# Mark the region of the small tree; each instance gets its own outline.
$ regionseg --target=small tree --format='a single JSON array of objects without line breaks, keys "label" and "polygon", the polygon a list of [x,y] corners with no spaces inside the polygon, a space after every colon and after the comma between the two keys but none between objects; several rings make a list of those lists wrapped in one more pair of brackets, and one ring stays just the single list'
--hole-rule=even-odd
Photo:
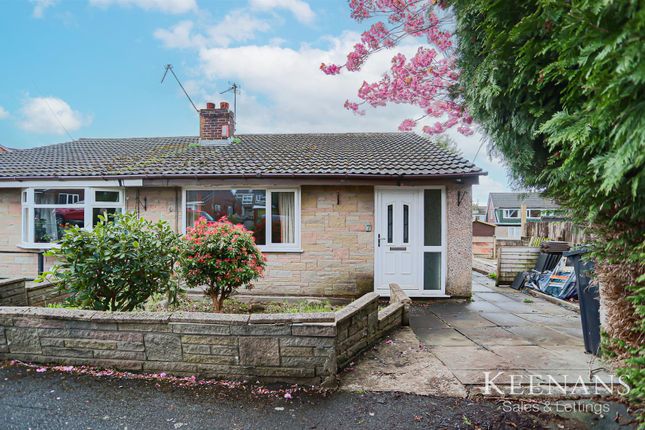
[{"label": "small tree", "polygon": [[151,295],[160,293],[167,294],[171,302],[175,300],[180,289],[174,273],[174,266],[179,256],[181,241],[179,235],[173,232],[167,222],[161,221],[154,223],[137,217],[134,212],[107,218],[99,215],[100,222],[90,231],[73,226],[67,230],[58,247],[51,249],[46,255],[56,257],[60,263],[54,265],[49,272],[44,273],[41,277],[59,283],[62,289],[71,294],[70,301],[74,304],[83,308],[114,311],[131,311],[142,306]]},{"label": "small tree", "polygon": [[230,296],[233,291],[242,286],[252,288],[252,282],[262,275],[265,265],[265,259],[255,243],[254,238],[251,233],[241,225],[235,225],[223,217],[217,222],[209,222],[203,217],[198,219],[194,227],[188,228],[184,238],[185,246],[180,265],[182,273],[189,288],[203,285],[207,286],[205,294],[211,298],[214,311],[221,312],[224,300]]}]

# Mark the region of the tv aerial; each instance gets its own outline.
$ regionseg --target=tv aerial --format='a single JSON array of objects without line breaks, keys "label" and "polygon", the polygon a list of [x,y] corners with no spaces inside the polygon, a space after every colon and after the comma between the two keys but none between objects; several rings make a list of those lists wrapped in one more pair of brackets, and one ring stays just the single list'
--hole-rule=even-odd
[{"label": "tv aerial", "polygon": [[227,89],[219,93],[220,94],[224,94],[230,92],[234,93],[233,94],[233,109],[235,120],[237,120],[237,94],[239,94],[240,88],[238,84],[234,82],[233,83],[229,83],[230,87]]},{"label": "tv aerial", "polygon": [[165,70],[161,81],[162,85],[169,71],[171,73],[188,99],[195,110],[195,111],[199,113],[199,110],[194,103],[182,84],[177,76],[174,71],[173,68],[172,64],[168,64],[165,66]]}]

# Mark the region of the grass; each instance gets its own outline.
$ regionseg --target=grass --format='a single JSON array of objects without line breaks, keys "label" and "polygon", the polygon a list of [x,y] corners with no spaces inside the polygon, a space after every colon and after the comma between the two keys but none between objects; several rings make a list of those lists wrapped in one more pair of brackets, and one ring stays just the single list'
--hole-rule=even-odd
[{"label": "grass", "polygon": [[494,280],[497,279],[497,274],[494,272],[490,273],[488,275],[489,278]]},{"label": "grass", "polygon": [[523,299],[523,302],[526,303],[531,304],[529,303],[534,303],[534,301],[533,300],[529,298],[527,298]]}]

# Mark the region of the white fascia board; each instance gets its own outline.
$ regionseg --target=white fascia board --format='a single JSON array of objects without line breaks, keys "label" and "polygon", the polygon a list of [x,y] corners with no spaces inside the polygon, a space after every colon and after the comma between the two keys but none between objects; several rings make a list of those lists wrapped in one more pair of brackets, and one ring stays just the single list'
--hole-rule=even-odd
[{"label": "white fascia board", "polygon": [[75,180],[57,180],[47,179],[45,180],[8,181],[0,181],[0,188],[19,188],[42,187],[140,187],[144,184],[142,179],[103,180],[99,179]]}]

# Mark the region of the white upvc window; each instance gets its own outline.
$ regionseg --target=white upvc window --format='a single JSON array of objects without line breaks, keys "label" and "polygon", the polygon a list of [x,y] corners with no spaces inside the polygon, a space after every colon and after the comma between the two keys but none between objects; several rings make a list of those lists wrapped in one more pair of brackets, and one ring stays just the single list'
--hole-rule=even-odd
[{"label": "white upvc window", "polygon": [[532,219],[539,219],[544,215],[546,215],[545,211],[541,209],[527,209],[526,212],[526,217]]},{"label": "white upvc window", "polygon": [[520,217],[520,209],[504,209],[503,212],[503,218],[510,219],[519,219]]},{"label": "white upvc window", "polygon": [[235,224],[241,224],[252,233],[259,248],[266,252],[301,252],[300,229],[301,225],[300,196],[300,188],[230,188],[210,187],[206,188],[192,187],[184,189],[183,196],[183,231],[194,225],[197,220],[202,217],[209,221],[216,221],[224,217]]},{"label": "white upvc window", "polygon": [[73,226],[90,229],[98,222],[100,215],[107,216],[123,212],[125,205],[124,191],[118,188],[73,187],[63,186],[53,183],[40,186],[23,189],[22,194],[22,247],[31,248],[50,248],[63,237],[65,230]]}]

